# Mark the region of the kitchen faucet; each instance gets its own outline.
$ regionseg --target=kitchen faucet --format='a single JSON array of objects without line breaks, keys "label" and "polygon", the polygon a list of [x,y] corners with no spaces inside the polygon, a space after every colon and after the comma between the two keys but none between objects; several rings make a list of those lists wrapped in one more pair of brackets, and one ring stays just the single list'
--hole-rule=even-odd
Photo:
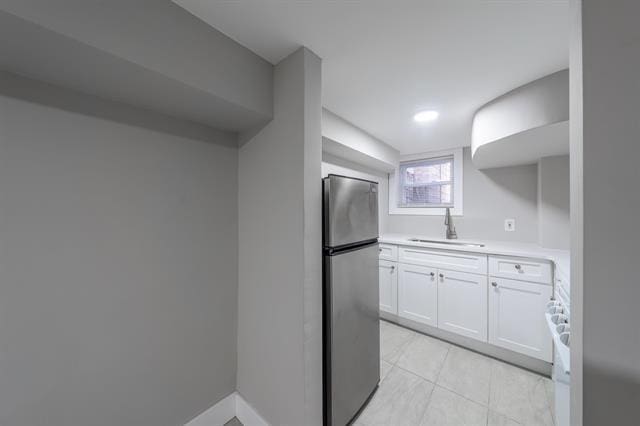
[{"label": "kitchen faucet", "polygon": [[444,223],[447,228],[446,229],[446,239],[457,239],[457,235],[454,224],[453,223],[449,207],[447,207],[446,210],[445,218],[445,222]]}]

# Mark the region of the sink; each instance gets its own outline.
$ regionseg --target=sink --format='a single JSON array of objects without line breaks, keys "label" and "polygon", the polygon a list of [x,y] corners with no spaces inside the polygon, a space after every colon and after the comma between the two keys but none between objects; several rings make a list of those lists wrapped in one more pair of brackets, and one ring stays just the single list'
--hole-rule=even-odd
[{"label": "sink", "polygon": [[472,247],[484,247],[484,244],[467,242],[450,241],[436,240],[423,239],[415,238],[409,238],[408,240],[412,242],[431,243],[447,245],[465,246]]}]

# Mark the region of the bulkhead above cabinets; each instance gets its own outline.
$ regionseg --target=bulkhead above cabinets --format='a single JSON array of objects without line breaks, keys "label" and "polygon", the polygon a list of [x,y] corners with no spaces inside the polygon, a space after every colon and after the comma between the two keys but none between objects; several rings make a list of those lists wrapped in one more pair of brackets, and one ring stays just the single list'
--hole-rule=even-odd
[{"label": "bulkhead above cabinets", "polygon": [[480,108],[474,115],[472,129],[472,161],[479,169],[483,169],[536,163],[541,158],[569,154],[569,72],[565,69],[536,80],[513,90],[497,98]]}]

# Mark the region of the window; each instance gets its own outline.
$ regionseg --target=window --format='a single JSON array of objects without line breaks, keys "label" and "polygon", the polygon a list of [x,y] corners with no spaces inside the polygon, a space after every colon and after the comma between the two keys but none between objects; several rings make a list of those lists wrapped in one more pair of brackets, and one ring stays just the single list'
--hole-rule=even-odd
[{"label": "window", "polygon": [[399,195],[398,203],[399,207],[453,207],[454,170],[453,165],[454,157],[450,155],[445,157],[424,159],[422,160],[401,162],[399,168]]},{"label": "window", "polygon": [[406,156],[402,156],[394,173],[389,174],[389,215],[445,215],[445,208],[451,208],[452,215],[462,216],[463,186],[463,148],[450,150]]}]

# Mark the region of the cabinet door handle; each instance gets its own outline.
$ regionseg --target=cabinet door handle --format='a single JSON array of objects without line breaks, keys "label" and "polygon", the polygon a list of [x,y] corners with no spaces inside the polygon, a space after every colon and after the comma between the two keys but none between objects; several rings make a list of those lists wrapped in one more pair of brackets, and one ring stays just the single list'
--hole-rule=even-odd
[{"label": "cabinet door handle", "polygon": [[492,282],[491,285],[496,288],[498,287],[498,283],[496,282]]},{"label": "cabinet door handle", "polygon": [[435,277],[435,273],[433,272],[431,272],[430,275],[431,277]]},{"label": "cabinet door handle", "polygon": [[515,267],[515,269],[520,270],[521,270],[521,266],[520,264],[516,264]]},{"label": "cabinet door handle", "polygon": [[439,275],[440,278],[444,278],[444,276],[441,272]]},{"label": "cabinet door handle", "polygon": [[379,252],[382,252],[382,248],[379,248]]},{"label": "cabinet door handle", "polygon": [[392,265],[390,268],[392,273],[395,269],[395,266]]}]

